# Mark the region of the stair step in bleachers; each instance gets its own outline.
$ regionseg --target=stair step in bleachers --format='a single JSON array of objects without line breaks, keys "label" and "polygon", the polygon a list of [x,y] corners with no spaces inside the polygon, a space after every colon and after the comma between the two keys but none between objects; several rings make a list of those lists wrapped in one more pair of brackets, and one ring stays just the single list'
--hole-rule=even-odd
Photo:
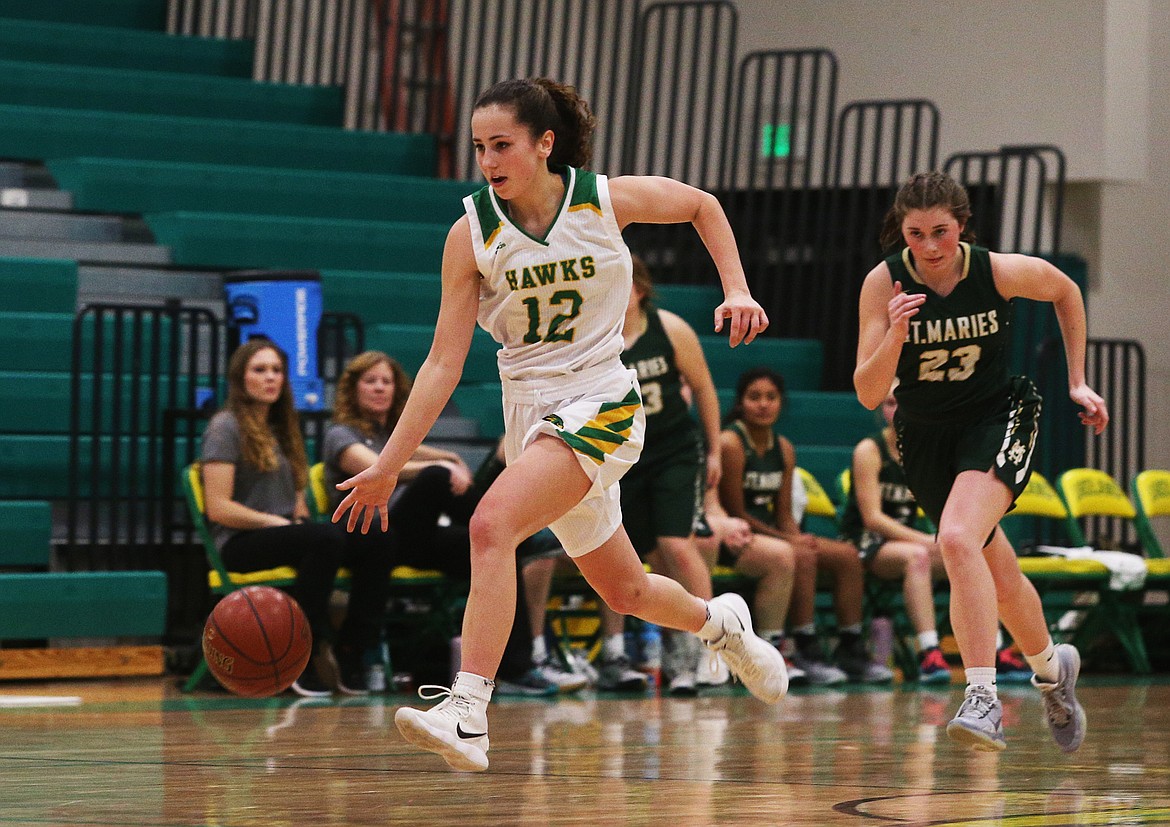
[{"label": "stair step in bleachers", "polygon": [[469,382],[458,385],[453,393],[452,398],[460,416],[474,419],[478,424],[480,436],[486,439],[495,440],[502,436],[504,429],[502,411],[501,386],[498,380],[494,382]]},{"label": "stair step in bleachers", "polygon": [[367,328],[380,324],[409,324],[430,326],[432,330],[437,318],[441,295],[441,285],[439,273],[401,273],[321,270],[321,278],[324,307],[333,312],[351,312],[360,315]]},{"label": "stair step in bleachers", "polygon": [[[72,333],[75,315],[72,311],[65,313],[25,312],[0,312],[0,371],[36,371],[68,373],[71,369],[72,351]],[[93,368],[93,316],[88,316],[83,320],[82,335],[82,368],[87,371]],[[108,355],[114,341],[113,326],[107,322],[104,326],[104,347]],[[133,326],[127,323],[123,328],[123,343],[128,352],[133,339]],[[148,343],[153,333],[153,326],[148,318],[143,320],[142,331],[143,341]],[[163,317],[159,335],[163,342],[170,333],[171,322]]]},{"label": "stair step in bleachers", "polygon": [[450,227],[440,224],[319,219],[212,213],[175,212],[148,214],[146,219],[159,241],[172,247],[175,261],[184,265],[236,267],[373,269],[381,265],[408,271],[439,271],[443,242]]},{"label": "stair step in bleachers", "polygon": [[167,0],[102,0],[98,2],[45,2],[41,0],[0,0],[0,18],[27,19],[68,23],[78,23],[103,27],[116,27],[160,31],[166,26]]},{"label": "stair step in bleachers", "polygon": [[333,128],[219,119],[106,112],[72,109],[0,105],[0,157],[38,159],[90,156],[191,161],[313,169],[326,169],[421,175],[433,174],[435,155],[434,138],[430,135],[349,131]]},{"label": "stair step in bleachers", "polygon": [[461,182],[405,175],[367,173],[111,158],[71,158],[50,160],[48,167],[62,187],[72,192],[80,209],[142,213],[178,210],[394,221],[433,222],[449,226],[463,213],[461,198],[479,187],[482,182]]},{"label": "stair step in bleachers", "polygon": [[[369,349],[383,351],[398,361],[412,377],[416,375],[426,357],[435,333],[434,325],[400,324],[377,324],[366,329],[366,345]],[[499,377],[496,356],[499,347],[486,332],[477,327],[473,335],[471,345],[461,379],[461,383],[471,383],[494,382],[499,388]]]},{"label": "stair step in bleachers", "polygon": [[340,86],[299,86],[257,82],[241,78],[207,77],[184,73],[102,68],[0,60],[0,103],[22,106],[39,106],[134,113],[264,121],[323,126],[342,126],[343,105]]},{"label": "stair step in bleachers", "polygon": [[815,390],[821,387],[823,356],[823,346],[820,340],[761,337],[749,344],[730,349],[726,335],[700,335],[699,339],[717,389],[734,388],[740,373],[757,366],[766,366],[783,374],[787,390]]},{"label": "stair step in bleachers", "polygon": [[0,292],[3,296],[2,305],[5,312],[30,312],[71,313],[74,309],[77,301],[79,278],[78,267],[75,261],[44,259],[0,258]]},{"label": "stair step in bleachers", "polygon": [[53,239],[7,238],[0,236],[0,257],[53,258],[63,258],[96,262],[131,264],[169,264],[172,260],[170,250],[163,246],[153,244],[118,242],[83,242]]},{"label": "stair step in bleachers", "polygon": [[143,241],[147,239],[128,237],[134,234],[127,231],[125,220],[118,216],[108,215],[90,215],[28,209],[16,210],[0,210],[0,237],[18,239],[45,239],[50,238],[76,241],[97,242]]},{"label": "stair step in bleachers", "polygon": [[54,638],[158,637],[164,630],[167,600],[167,577],[160,571],[112,571],[99,572],[0,573],[0,604],[6,608],[0,615],[0,640],[25,640]]},{"label": "stair step in bleachers", "polygon": [[40,501],[12,502],[0,501],[0,567],[47,567],[50,561],[51,511],[49,503]]},{"label": "stair step in bleachers", "polygon": [[[25,371],[0,371],[0,433],[46,434],[67,433],[70,427],[72,380],[69,372]],[[115,387],[117,377],[107,373],[100,377],[102,400],[102,423],[104,428],[112,427],[115,418],[113,405],[116,397],[121,399],[120,417],[122,428],[128,430],[136,425],[139,430],[149,429],[151,424],[133,400],[144,399],[148,392],[147,377],[123,374]],[[92,420],[94,377],[88,373],[80,378],[80,404],[81,424],[86,428]],[[175,398],[181,400],[189,398],[191,378],[183,374],[174,383]],[[161,403],[170,398],[171,382],[165,377],[160,377],[153,383]],[[215,398],[222,399],[227,396],[222,381]]]},{"label": "stair step in bleachers", "polygon": [[77,266],[77,301],[80,306],[89,303],[149,304],[156,305],[169,298],[180,298],[185,306],[199,306],[207,308],[222,317],[224,294],[221,271],[143,266],[121,266],[117,264],[86,263]]},{"label": "stair step in bleachers", "polygon": [[[786,392],[776,429],[795,444],[833,444],[853,446],[861,439],[879,430],[878,414],[863,407],[852,392],[822,391],[790,391]],[[717,389],[722,414],[726,416],[734,402],[734,389]]]},{"label": "stair step in bleachers", "polygon": [[655,297],[654,303],[659,307],[670,311],[678,315],[692,327],[698,335],[713,335],[714,310],[723,300],[723,291],[719,285],[698,285],[654,284]]},{"label": "stair step in bleachers", "polygon": [[[59,64],[183,73],[226,77],[249,78],[253,75],[254,45],[251,41],[172,36],[159,31],[147,31],[38,20],[23,20],[5,16],[0,21],[0,52],[6,59]],[[40,8],[65,7],[79,8],[82,4],[36,3]],[[104,3],[83,4],[92,8],[101,7]]]}]

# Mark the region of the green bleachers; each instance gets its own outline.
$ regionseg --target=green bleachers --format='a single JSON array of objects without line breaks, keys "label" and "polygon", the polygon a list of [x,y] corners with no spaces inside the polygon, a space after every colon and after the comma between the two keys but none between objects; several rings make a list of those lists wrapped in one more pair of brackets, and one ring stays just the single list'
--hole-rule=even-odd
[{"label": "green bleachers", "polygon": [[[0,465],[6,472],[0,479],[0,499],[25,500],[31,499],[42,500],[64,499],[68,494],[69,442],[68,434],[0,434]],[[136,456],[131,458],[129,440],[119,440],[118,447],[121,472],[117,479],[111,478],[112,450],[110,437],[103,437],[99,443],[99,463],[103,472],[96,494],[109,497],[116,485],[118,493],[155,496],[161,481],[149,479],[148,468],[153,456],[161,449],[145,435],[137,442]],[[80,496],[91,496],[90,473],[92,462],[92,439],[83,436],[79,441],[78,461]],[[176,456],[182,457],[186,441],[180,437],[175,444]],[[168,482],[179,497],[177,479]]]},{"label": "green bleachers", "polygon": [[494,382],[462,383],[455,388],[452,399],[461,416],[475,420],[478,424],[481,438],[496,440],[503,434],[504,429],[502,411],[501,386],[498,380]]},{"label": "green bleachers", "polygon": [[321,270],[321,280],[324,305],[327,310],[335,312],[351,312],[360,315],[367,327],[385,323],[426,325],[434,328],[442,295],[439,273],[400,273]]},{"label": "green bleachers", "polygon": [[[243,78],[251,78],[255,45],[250,41],[173,36],[164,33],[29,20],[1,19],[0,24],[0,53],[5,59],[59,64],[185,73]],[[40,8],[50,4],[37,2]]]},{"label": "green bleachers", "polygon": [[[366,329],[366,348],[383,351],[398,361],[411,376],[416,375],[430,348],[434,332],[434,325],[390,324],[377,324]],[[484,330],[476,328],[461,379],[461,384],[493,382],[499,387],[499,376],[496,359],[498,346]]]},{"label": "green bleachers", "polygon": [[167,0],[90,0],[86,2],[69,2],[65,0],[0,0],[0,18],[27,19],[108,27],[121,27],[160,31],[166,26]]},{"label": "green bleachers", "polygon": [[[74,313],[0,312],[0,372],[22,371],[69,372],[71,368]],[[93,337],[93,316],[87,316],[82,327],[82,368],[88,370],[92,369],[94,352]],[[149,319],[145,319],[142,328],[142,341],[148,346],[153,329]],[[104,326],[107,348],[113,345],[114,326],[107,320]],[[123,328],[123,341],[127,347],[133,342],[133,325],[125,324]],[[163,318],[159,336],[165,341],[171,329],[171,320]]]},{"label": "green bleachers", "polygon": [[219,119],[121,113],[42,107],[0,105],[0,156],[33,159],[91,156],[239,164],[307,169],[326,169],[421,175],[432,175],[435,159],[434,138],[430,135],[350,131],[333,128]]},{"label": "green bleachers", "polygon": [[50,560],[51,512],[48,502],[0,502],[0,567],[31,566],[47,567]]},{"label": "green bleachers", "polygon": [[734,388],[740,374],[753,367],[766,366],[783,374],[787,390],[818,390],[821,386],[823,347],[819,340],[802,339],[760,338],[749,344],[730,349],[726,336],[700,335],[700,340],[708,365],[717,388]]},{"label": "green bleachers", "polygon": [[723,291],[719,285],[694,285],[654,284],[655,304],[680,316],[700,335],[712,335],[714,310],[723,300]]},{"label": "green bleachers", "polygon": [[15,258],[0,257],[0,307],[6,312],[30,312],[71,313],[75,310],[77,302],[78,270],[76,262],[63,260]]},{"label": "green bleachers", "polygon": [[170,246],[176,263],[200,266],[285,268],[338,268],[368,270],[381,266],[400,270],[438,272],[444,240],[449,228],[438,224],[318,219],[209,213],[176,212],[149,214],[145,219],[160,242]]},{"label": "green bleachers", "polygon": [[5,609],[0,615],[0,639],[84,638],[158,636],[164,632],[167,602],[167,579],[161,571],[112,571],[106,572],[0,573],[0,603]]},{"label": "green bleachers", "polygon": [[134,113],[264,121],[323,126],[340,126],[342,122],[342,96],[340,87],[300,86],[255,82],[248,79],[205,77],[189,74],[123,69],[112,69],[0,60],[0,104],[50,107]]},{"label": "green bleachers", "polygon": [[797,465],[809,471],[832,497],[834,489],[834,482],[841,471],[851,466],[853,445],[805,445],[795,444]]},{"label": "green bleachers", "polygon": [[[71,379],[68,372],[20,371],[0,371],[0,433],[49,434],[68,433],[70,427]],[[124,373],[116,390],[114,376],[106,374],[101,377],[101,391],[104,402],[101,413],[103,430],[108,431],[113,424],[115,396],[121,398],[120,417],[122,430],[127,431],[135,427],[141,431],[151,429],[140,404],[134,404],[135,393],[140,401],[146,399],[149,392],[148,378]],[[81,378],[81,401],[80,410],[82,427],[88,429],[91,420],[94,378],[90,373]],[[165,405],[171,391],[169,380],[162,376],[156,384],[160,404]],[[174,390],[177,400],[186,400],[190,384],[188,376],[180,376]],[[225,392],[222,386],[217,393],[217,399],[225,399]],[[135,386],[136,377],[140,385]]]},{"label": "green bleachers", "polygon": [[[776,429],[795,444],[829,444],[853,446],[863,438],[877,431],[879,427],[875,412],[864,409],[852,392],[808,391],[791,391],[786,394]],[[734,401],[734,389],[717,389],[722,414],[726,416]]]},{"label": "green bleachers", "polygon": [[53,159],[47,164],[61,187],[72,192],[77,209],[145,213],[179,210],[375,220],[432,222],[448,226],[463,214],[461,199],[480,184],[408,176],[243,166],[101,158]]}]

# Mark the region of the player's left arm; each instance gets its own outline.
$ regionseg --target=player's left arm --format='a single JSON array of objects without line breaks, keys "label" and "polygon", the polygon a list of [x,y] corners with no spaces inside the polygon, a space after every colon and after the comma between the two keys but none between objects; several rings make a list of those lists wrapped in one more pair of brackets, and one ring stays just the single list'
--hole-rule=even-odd
[{"label": "player's left arm", "polygon": [[1002,296],[1009,300],[1017,297],[1052,303],[1061,329],[1068,367],[1068,375],[1070,398],[1085,409],[1079,415],[1082,423],[1093,428],[1095,434],[1100,434],[1108,424],[1109,414],[1105,402],[1085,381],[1085,363],[1087,324],[1083,297],[1079,288],[1069,277],[1049,262],[1037,257],[1018,254],[990,253],[996,287]]},{"label": "player's left arm", "polygon": [[730,319],[730,345],[735,348],[740,342],[749,343],[768,326],[768,319],[762,307],[752,298],[743,269],[733,231],[720,202],[712,194],[670,178],[655,176],[623,176],[610,180],[609,187],[615,218],[621,229],[632,223],[692,223],[715,263],[723,287],[725,299],[714,312],[714,332],[722,332],[724,319]]},{"label": "player's left arm", "polygon": [[658,310],[664,329],[672,346],[679,371],[694,395],[699,420],[704,433],[707,451],[707,469],[706,482],[708,489],[717,486],[721,475],[720,424],[720,413],[717,392],[699,340],[693,329],[680,317],[668,311]]}]

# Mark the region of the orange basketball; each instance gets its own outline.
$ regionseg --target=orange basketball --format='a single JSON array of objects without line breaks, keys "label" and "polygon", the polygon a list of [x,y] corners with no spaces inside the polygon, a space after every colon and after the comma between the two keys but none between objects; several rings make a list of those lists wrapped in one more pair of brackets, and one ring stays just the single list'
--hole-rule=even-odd
[{"label": "orange basketball", "polygon": [[245,697],[268,697],[284,691],[300,676],[311,658],[312,636],[304,612],[294,599],[280,589],[264,586],[249,586],[233,592],[218,603],[207,620],[202,638],[202,649],[210,670],[217,680],[229,691]]}]

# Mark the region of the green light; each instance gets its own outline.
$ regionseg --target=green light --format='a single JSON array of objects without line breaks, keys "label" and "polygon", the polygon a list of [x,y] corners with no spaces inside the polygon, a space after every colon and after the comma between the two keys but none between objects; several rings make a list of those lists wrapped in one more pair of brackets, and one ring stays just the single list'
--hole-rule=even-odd
[{"label": "green light", "polygon": [[786,123],[776,124],[767,123],[762,125],[761,136],[761,157],[766,158],[787,158],[790,154],[790,145],[791,125]]}]

